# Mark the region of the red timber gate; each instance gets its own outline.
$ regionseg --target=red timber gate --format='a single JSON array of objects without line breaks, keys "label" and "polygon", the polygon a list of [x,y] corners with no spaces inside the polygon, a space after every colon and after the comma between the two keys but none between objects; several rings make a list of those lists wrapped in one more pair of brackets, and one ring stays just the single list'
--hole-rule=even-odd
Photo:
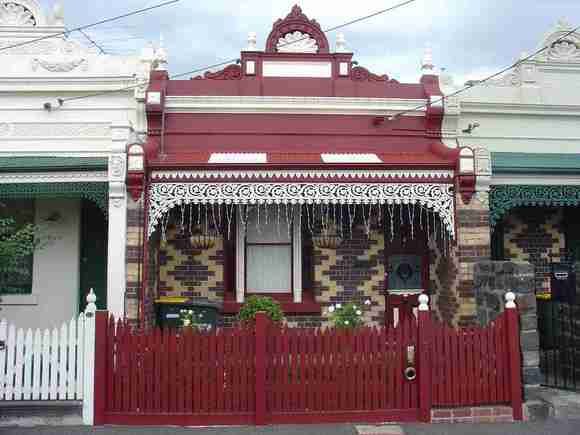
[{"label": "red timber gate", "polygon": [[97,312],[95,376],[95,424],[178,425],[412,421],[430,421],[432,407],[471,406],[497,404],[512,404],[515,418],[521,420],[521,388],[517,309],[506,311],[487,327],[455,330],[430,320],[429,311],[419,310],[417,319],[411,318],[401,322],[396,327],[366,328],[350,331],[336,329],[286,328],[273,324],[260,312],[253,327],[224,328],[208,332],[161,329],[141,331],[108,317],[106,312]]}]

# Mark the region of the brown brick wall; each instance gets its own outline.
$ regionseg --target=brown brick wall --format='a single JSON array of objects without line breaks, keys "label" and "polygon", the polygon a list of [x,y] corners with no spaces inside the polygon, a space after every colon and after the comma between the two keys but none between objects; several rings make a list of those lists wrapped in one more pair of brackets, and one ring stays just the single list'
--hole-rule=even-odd
[{"label": "brown brick wall", "polygon": [[430,279],[432,287],[432,305],[436,316],[443,321],[454,326],[467,326],[476,323],[476,307],[473,286],[474,263],[490,259],[490,239],[488,193],[480,192],[471,198],[470,202],[464,202],[460,194],[456,195],[456,241],[449,249],[444,250],[440,243],[430,242]]},{"label": "brown brick wall", "polygon": [[142,280],[142,257],[143,235],[143,198],[136,202],[128,195],[127,204],[127,236],[126,259],[127,266],[126,291],[125,297],[126,303],[126,317],[131,321],[135,321],[138,319],[139,305],[138,295]]},{"label": "brown brick wall", "polygon": [[526,261],[534,265],[536,291],[550,290],[550,262],[560,262],[566,254],[566,247],[564,227],[564,214],[562,208],[535,207],[522,207],[511,210],[503,219],[504,239],[504,250],[505,260]]},{"label": "brown brick wall", "polygon": [[208,249],[193,249],[188,236],[181,236],[174,227],[167,230],[167,241],[161,248],[159,254],[159,296],[183,296],[198,300],[217,302],[222,302],[224,293],[224,259],[223,238],[215,239],[215,245]]},{"label": "brown brick wall", "polygon": [[[384,291],[385,287],[384,244],[384,236],[382,230],[374,227],[367,237],[364,226],[358,225],[353,228],[352,237],[347,236],[337,249],[324,249],[313,247],[313,265],[314,271],[313,288],[316,300],[325,307],[337,303],[345,303],[352,302],[360,305],[364,308],[364,300],[371,299],[371,308],[366,310],[364,316],[365,324],[383,324],[385,303]],[[315,326],[319,323],[323,323],[327,315],[325,309],[322,318],[302,318],[294,320],[298,324]]]}]

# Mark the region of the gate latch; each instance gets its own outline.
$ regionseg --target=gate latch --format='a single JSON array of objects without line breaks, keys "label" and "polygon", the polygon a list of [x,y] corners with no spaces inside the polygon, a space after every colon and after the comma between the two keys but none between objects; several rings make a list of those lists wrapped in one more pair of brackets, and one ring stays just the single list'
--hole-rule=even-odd
[{"label": "gate latch", "polygon": [[407,347],[407,365],[410,366],[414,366],[415,358],[415,347],[412,345]]},{"label": "gate latch", "polygon": [[1,351],[5,350],[6,346],[6,344],[4,340],[0,340],[0,351]]}]

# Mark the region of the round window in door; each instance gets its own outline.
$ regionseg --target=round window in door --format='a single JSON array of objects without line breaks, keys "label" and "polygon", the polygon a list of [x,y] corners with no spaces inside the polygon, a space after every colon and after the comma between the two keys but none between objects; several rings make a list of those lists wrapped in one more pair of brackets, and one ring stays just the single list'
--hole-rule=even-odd
[{"label": "round window in door", "polygon": [[403,254],[401,255],[390,255],[388,259],[388,288],[389,292],[406,292],[415,291],[419,292],[423,290],[422,279],[422,257],[418,255],[413,255]]}]

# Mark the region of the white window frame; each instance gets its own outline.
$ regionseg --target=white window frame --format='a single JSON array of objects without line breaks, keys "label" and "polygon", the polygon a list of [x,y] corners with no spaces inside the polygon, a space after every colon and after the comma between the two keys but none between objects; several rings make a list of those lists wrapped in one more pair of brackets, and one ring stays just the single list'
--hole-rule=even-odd
[{"label": "white window frame", "polygon": [[[293,303],[302,303],[302,237],[301,228],[300,209],[294,210],[292,228],[293,233],[292,240],[292,287]],[[244,303],[246,294],[246,235],[242,224],[238,218],[236,226],[236,274],[235,278],[236,288],[236,302],[240,303]]]}]

